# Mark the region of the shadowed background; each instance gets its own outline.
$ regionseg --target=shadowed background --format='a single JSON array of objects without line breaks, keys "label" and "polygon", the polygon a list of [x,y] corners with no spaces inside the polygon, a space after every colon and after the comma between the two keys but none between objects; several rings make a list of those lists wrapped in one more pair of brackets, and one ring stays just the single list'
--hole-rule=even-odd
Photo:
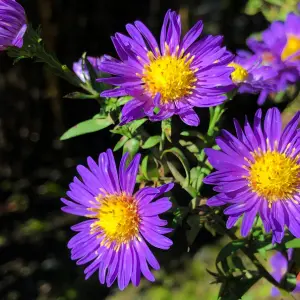
[{"label": "shadowed background", "polygon": [[[66,244],[72,234],[69,227],[78,221],[77,217],[68,216],[60,211],[60,198],[64,193],[76,172],[75,168],[78,163],[84,163],[88,155],[95,157],[101,152],[114,145],[116,140],[110,138],[109,130],[90,134],[63,142],[59,141],[59,137],[70,127],[93,116],[99,110],[96,101],[86,100],[62,99],[63,95],[74,91],[73,87],[52,75],[40,64],[24,60],[12,66],[13,61],[3,53],[0,56],[0,252],[0,299],[40,299],[104,299],[114,294],[116,288],[108,289],[100,285],[96,274],[88,281],[84,281],[83,269],[72,262]],[[268,23],[260,13],[254,16],[248,16],[243,13],[247,1],[223,0],[164,0],[128,1],[92,0],[79,1],[69,0],[24,0],[19,2],[24,6],[29,20],[36,27],[41,24],[43,38],[47,49],[56,53],[60,61],[70,66],[86,51],[92,56],[106,54],[116,55],[109,37],[117,31],[124,32],[125,24],[139,19],[146,23],[158,37],[165,11],[170,7],[181,13],[184,33],[199,19],[203,19],[205,33],[225,35],[225,45],[231,50],[245,47],[245,40],[253,32],[260,31],[267,27]],[[164,270],[156,274],[158,281],[153,286],[143,282],[140,289],[130,288],[122,294],[111,296],[120,299],[198,299],[202,296],[206,299],[214,299],[218,286],[208,285],[212,279],[204,269],[212,265],[220,241],[205,230],[201,230],[196,240],[196,244],[189,254],[185,253],[180,233],[176,234],[175,245],[170,252],[158,254]],[[227,120],[235,117],[242,121],[245,113],[253,115],[256,108],[256,96],[238,96],[228,105]],[[227,124],[231,129],[231,121]]]}]

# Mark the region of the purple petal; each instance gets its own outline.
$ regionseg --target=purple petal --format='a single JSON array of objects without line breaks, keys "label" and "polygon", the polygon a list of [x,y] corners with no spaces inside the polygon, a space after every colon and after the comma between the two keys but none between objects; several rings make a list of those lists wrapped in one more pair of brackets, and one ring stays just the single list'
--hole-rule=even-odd
[{"label": "purple petal", "polygon": [[131,279],[134,286],[138,286],[140,282],[141,274],[140,264],[138,256],[136,252],[136,251],[135,247],[132,247],[132,270]]},{"label": "purple petal", "polygon": [[140,158],[141,160],[141,155],[137,154],[130,163],[128,167],[126,169],[126,161],[128,156],[124,155],[120,164],[120,170],[119,175],[120,179],[121,189],[126,192],[130,195],[132,195],[136,182],[136,178],[139,166]]},{"label": "purple petal", "polygon": [[281,128],[282,126],[280,113],[278,109],[277,108],[273,108],[268,110],[265,117],[264,126],[265,133],[268,138],[270,142],[272,147],[273,147],[274,140],[275,141],[279,142],[281,134]]},{"label": "purple petal", "polygon": [[158,46],[158,45],[154,37],[150,31],[142,22],[138,21],[137,21],[134,23],[136,27],[144,37],[147,41],[148,42],[151,49],[154,54],[156,53],[155,48],[159,49]]},{"label": "purple petal", "polygon": [[170,239],[162,235],[157,233],[149,228],[146,229],[148,230],[144,230],[142,227],[141,229],[141,233],[147,242],[149,243],[153,246],[161,249],[168,250],[171,246],[174,243]]},{"label": "purple petal", "polygon": [[260,201],[257,201],[257,202],[249,211],[245,212],[242,223],[241,228],[241,235],[244,237],[246,237],[251,229],[252,227],[260,205]]},{"label": "purple petal", "polygon": [[186,50],[193,44],[200,35],[203,29],[203,23],[202,21],[198,21],[187,33],[184,37],[180,48]]},{"label": "purple petal", "polygon": [[200,120],[197,114],[196,114],[193,109],[189,110],[184,113],[179,115],[181,120],[185,123],[190,126],[198,126],[200,124]]},{"label": "purple petal", "polygon": [[152,281],[152,282],[156,280],[155,279],[153,275],[149,269],[146,259],[145,254],[142,249],[140,245],[140,242],[135,240],[134,242],[134,246],[137,254],[138,256],[139,264],[141,271],[147,280]]},{"label": "purple petal", "polygon": [[144,216],[152,216],[160,214],[165,212],[169,210],[172,206],[172,204],[168,197],[165,197],[160,199],[141,208],[140,213]]}]

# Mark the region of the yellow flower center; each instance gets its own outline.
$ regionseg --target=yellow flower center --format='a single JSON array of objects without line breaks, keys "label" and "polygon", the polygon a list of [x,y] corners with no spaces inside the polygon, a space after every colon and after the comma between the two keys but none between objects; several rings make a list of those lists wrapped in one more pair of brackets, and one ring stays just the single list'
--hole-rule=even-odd
[{"label": "yellow flower center", "polygon": [[[299,51],[300,51],[300,38],[292,35],[291,35],[287,37],[287,42],[281,54],[281,59],[284,61]],[[299,55],[292,58],[293,61],[300,60],[300,55]]]},{"label": "yellow flower center", "polygon": [[227,65],[230,67],[233,67],[235,69],[231,74],[231,78],[234,83],[240,83],[245,81],[246,80],[247,80],[249,74],[248,73],[246,69],[245,69],[239,64],[233,62]]},{"label": "yellow flower center", "polygon": [[300,183],[300,166],[297,161],[299,157],[291,158],[284,153],[280,153],[276,151],[268,151],[264,153],[260,151],[252,153],[254,160],[247,169],[249,169],[249,175],[247,178],[249,182],[249,185],[253,192],[264,198],[272,205],[272,202],[279,200],[285,200],[292,199],[294,194],[299,191]]},{"label": "yellow flower center", "polygon": [[136,237],[139,231],[140,219],[137,202],[135,198],[124,193],[120,194],[115,194],[103,196],[102,194],[95,198],[99,203],[99,208],[92,208],[90,210],[96,213],[90,217],[99,219],[93,223],[91,227],[91,233],[100,232],[100,237],[105,237],[100,244],[109,247],[112,243],[117,251],[122,244],[130,242],[135,237]]},{"label": "yellow flower center", "polygon": [[192,91],[195,87],[195,83],[197,80],[195,73],[199,69],[191,69],[191,64],[195,56],[190,57],[190,54],[183,56],[184,50],[181,51],[180,55],[178,55],[178,46],[175,54],[171,55],[170,54],[168,45],[165,45],[166,49],[166,54],[163,56],[158,55],[158,50],[156,58],[151,51],[147,53],[151,63],[144,65],[143,74],[139,75],[144,83],[145,90],[153,97],[159,92],[161,96],[161,103],[165,104],[172,101],[178,100],[192,93]]}]

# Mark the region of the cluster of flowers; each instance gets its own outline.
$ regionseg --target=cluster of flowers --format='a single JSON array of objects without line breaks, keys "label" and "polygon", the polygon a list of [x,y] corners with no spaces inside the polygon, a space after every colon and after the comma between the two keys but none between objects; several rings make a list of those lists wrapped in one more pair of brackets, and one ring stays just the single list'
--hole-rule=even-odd
[{"label": "cluster of flowers", "polygon": [[[192,108],[216,106],[223,103],[227,98],[225,94],[235,89],[240,93],[260,93],[258,102],[263,103],[270,92],[279,92],[285,90],[289,84],[295,83],[300,77],[300,17],[290,12],[285,22],[274,21],[268,29],[262,32],[262,41],[250,37],[247,41],[248,47],[254,52],[239,50],[235,56],[222,46],[223,37],[207,35],[198,41],[204,27],[202,21],[197,22],[182,39],[181,30],[180,16],[169,10],[166,15],[162,26],[159,45],[148,28],[140,21],[125,26],[129,36],[119,33],[112,37],[112,41],[118,54],[119,60],[107,55],[100,57],[88,57],[89,61],[96,71],[114,75],[109,78],[100,78],[99,81],[115,86],[115,89],[103,91],[101,97],[110,97],[131,96],[132,100],[123,107],[121,125],[146,116],[152,121],[160,121],[177,114],[189,126],[198,126],[200,120]],[[1,0],[0,5],[0,10],[3,16],[0,22],[0,49],[5,50],[8,46],[22,47],[27,24],[24,8],[14,0]],[[89,75],[87,69],[83,70],[81,60],[73,65],[73,69],[82,81],[89,80]]]},{"label": "cluster of flowers", "polygon": [[[159,44],[146,25],[139,21],[125,26],[129,36],[119,33],[111,38],[120,59],[107,56],[88,59],[97,72],[104,72],[113,76],[98,79],[117,88],[102,92],[101,97],[131,96],[132,100],[123,105],[121,125],[146,116],[151,121],[159,121],[178,115],[182,121],[191,126],[197,126],[200,121],[193,107],[209,107],[221,104],[227,99],[226,94],[236,88],[241,93],[260,93],[259,102],[263,102],[268,93],[281,90],[300,79],[300,17],[293,14],[288,15],[286,22],[274,22],[262,35],[262,41],[248,39],[248,46],[254,52],[239,51],[235,57],[222,45],[223,37],[210,35],[198,40],[204,26],[200,20],[182,39],[180,17],[174,12],[168,11],[163,22]],[[163,195],[172,189],[173,183],[157,187],[146,187],[134,192],[140,157],[136,155],[127,167],[128,155],[124,155],[117,170],[112,150],[100,154],[98,163],[88,157],[88,168],[79,165],[77,169],[81,179],[75,177],[67,193],[68,199],[62,199],[64,212],[89,218],[71,228],[78,233],[70,240],[71,258],[80,265],[90,263],[84,271],[87,279],[97,270],[100,282],[109,286],[117,279],[119,288],[123,289],[131,282],[138,286],[141,274],[151,281],[155,280],[148,266],[159,270],[159,264],[147,244],[167,251],[173,242],[164,235],[171,231],[159,216],[171,208],[171,201]],[[260,109],[256,113],[252,127],[246,118],[244,129],[235,120],[236,136],[223,129],[221,137],[215,138],[220,150],[206,149],[209,161],[216,171],[205,178],[204,183],[213,185],[217,195],[208,200],[208,206],[228,206],[223,212],[228,216],[227,227],[231,229],[242,216],[241,232],[242,236],[248,235],[256,216],[260,215],[266,232],[273,232],[273,243],[281,243],[286,226],[293,235],[300,238],[300,133],[298,127],[300,113],[296,114],[283,131],[279,109],[274,108],[268,110],[264,118]],[[0,21],[0,41],[1,49],[11,46],[22,47],[22,39],[27,26],[23,8],[14,0],[0,0],[0,11],[4,16]],[[74,70],[83,82],[89,79],[89,74],[80,61],[74,64]]]}]

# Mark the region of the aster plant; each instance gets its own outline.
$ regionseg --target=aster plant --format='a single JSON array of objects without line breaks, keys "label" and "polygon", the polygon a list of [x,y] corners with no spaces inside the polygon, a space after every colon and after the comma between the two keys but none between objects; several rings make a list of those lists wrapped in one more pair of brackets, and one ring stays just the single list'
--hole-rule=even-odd
[{"label": "aster plant", "polygon": [[[203,34],[204,24],[199,20],[186,34],[182,35],[180,15],[170,10],[166,12],[159,38],[155,37],[147,26],[139,21],[125,25],[127,33],[116,33],[111,39],[117,55],[81,56],[71,70],[46,50],[40,30],[35,30],[26,22],[24,10],[15,0],[0,0],[1,11],[6,15],[0,25],[3,34],[1,48],[16,60],[31,59],[45,64],[54,72],[78,89],[64,97],[72,99],[95,99],[100,107],[91,118],[74,125],[61,136],[61,141],[108,128],[116,141],[110,150],[100,153],[96,160],[89,157],[86,164],[77,166],[78,174],[69,185],[69,189],[61,200],[63,204],[62,213],[79,216],[70,229],[76,233],[67,243],[71,258],[79,266],[84,265],[82,277],[89,278],[97,272],[100,283],[109,287],[115,284],[121,291],[131,284],[137,286],[143,281],[154,281],[160,267],[164,267],[163,253],[178,252],[182,255],[197,246],[196,240],[205,229],[215,236],[227,236],[226,245],[219,251],[214,269],[208,270],[213,282],[221,287],[217,299],[239,299],[257,282],[264,277],[278,293],[298,292],[298,261],[294,258],[300,243],[300,134],[299,130],[300,112],[296,112],[285,126],[279,109],[257,110],[253,120],[246,117],[244,124],[234,119],[235,133],[225,130],[227,105],[237,93],[260,94],[260,100],[270,93],[275,94],[299,80],[300,18],[290,13],[285,22],[274,22],[263,34],[263,40],[248,39],[248,44],[253,52],[237,50],[237,55],[232,54],[223,44],[223,37]],[[271,261],[273,270],[269,271],[264,262],[272,249],[278,254]],[[200,130],[200,113],[203,119]]]},{"label": "aster plant", "polygon": [[[286,21],[274,21],[266,30],[261,33],[261,40],[251,36],[247,41],[248,47],[254,52],[255,56],[260,57],[264,66],[269,66],[279,73],[275,79],[277,93],[286,91],[288,87],[299,81],[300,75],[300,61],[299,57],[300,51],[300,16],[290,12],[286,17]],[[259,100],[260,104],[264,103],[270,91],[263,89]]]},{"label": "aster plant", "polygon": [[112,39],[120,60],[107,59],[101,63],[100,68],[103,72],[117,75],[107,79],[99,79],[103,82],[118,86],[116,89],[108,90],[101,93],[101,97],[132,96],[131,100],[126,103],[122,110],[121,124],[125,124],[131,121],[145,117],[153,121],[161,121],[178,114],[182,121],[191,126],[198,126],[200,121],[198,115],[194,112],[193,107],[212,107],[223,103],[226,99],[225,93],[233,89],[230,77],[231,69],[226,66],[234,58],[222,45],[223,38],[219,36],[207,36],[197,41],[203,29],[202,21],[197,22],[194,27],[181,39],[181,25],[179,16],[175,12],[167,11],[161,31],[159,45],[150,31],[142,22],[136,21],[134,25],[128,23],[126,28],[130,37],[117,33]]},{"label": "aster plant", "polygon": [[144,187],[134,193],[134,189],[141,155],[137,154],[127,167],[128,153],[124,155],[120,163],[118,172],[112,150],[100,154],[97,164],[92,158],[88,158],[88,168],[81,165],[77,168],[82,181],[75,177],[67,194],[70,200],[62,199],[65,206],[61,209],[67,213],[87,217],[89,221],[84,221],[72,227],[72,231],[79,232],[67,243],[72,253],[71,259],[78,260],[77,264],[91,263],[84,271],[86,280],[98,270],[100,282],[110,287],[117,278],[119,288],[123,290],[131,281],[135,286],[139,285],[141,274],[149,280],[154,282],[154,277],[149,269],[149,265],[155,269],[159,269],[159,264],[149,247],[148,243],[157,248],[168,250],[172,244],[171,240],[163,235],[173,230],[165,227],[167,221],[161,219],[158,215],[169,210],[172,205],[168,197],[163,197],[165,193],[173,188],[173,183],[167,184],[157,187]]}]

